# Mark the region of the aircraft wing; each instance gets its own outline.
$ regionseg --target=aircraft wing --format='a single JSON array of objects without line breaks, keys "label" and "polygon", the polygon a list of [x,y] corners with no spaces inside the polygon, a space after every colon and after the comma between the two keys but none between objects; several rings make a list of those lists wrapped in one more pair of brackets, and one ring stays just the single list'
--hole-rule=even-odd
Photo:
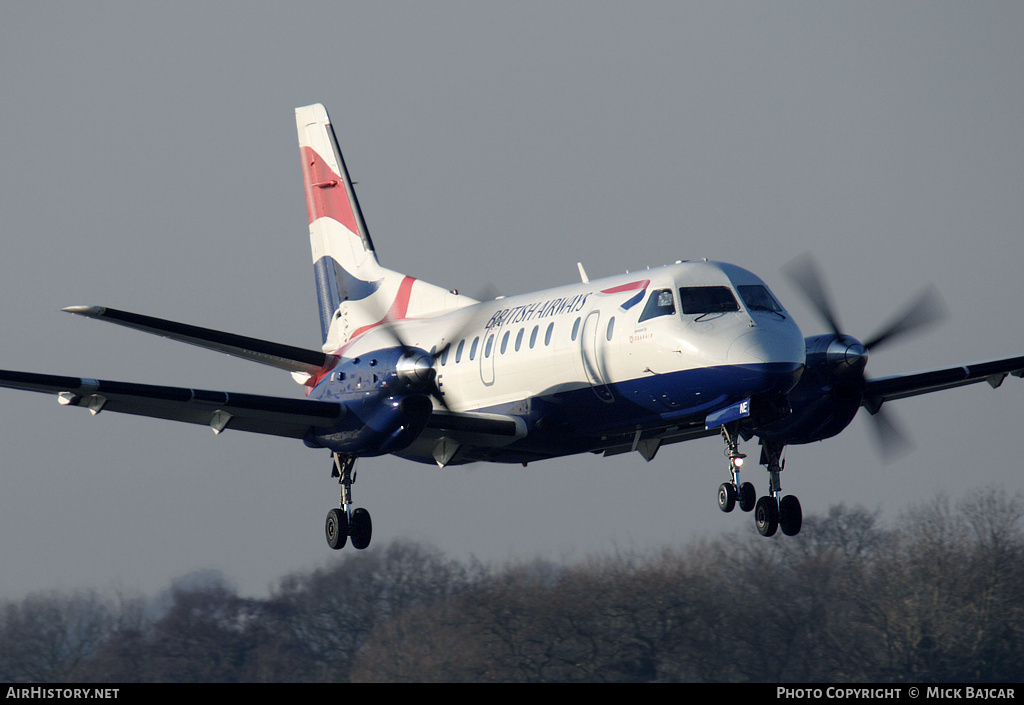
[{"label": "aircraft wing", "polygon": [[1024,357],[1014,357],[922,372],[873,379],[866,382],[863,394],[863,405],[874,413],[884,402],[943,390],[986,381],[994,388],[998,387],[1009,373],[1017,377],[1024,377]]},{"label": "aircraft wing", "polygon": [[0,387],[55,394],[61,404],[88,408],[94,414],[104,411],[110,411],[210,426],[216,434],[228,429],[302,439],[312,428],[332,425],[345,415],[344,405],[331,402],[204,390],[0,370]]},{"label": "aircraft wing", "polygon": [[66,312],[112,323],[198,346],[290,371],[313,375],[330,366],[332,357],[318,350],[311,350],[272,342],[115,309],[96,306],[73,306],[62,309]]}]

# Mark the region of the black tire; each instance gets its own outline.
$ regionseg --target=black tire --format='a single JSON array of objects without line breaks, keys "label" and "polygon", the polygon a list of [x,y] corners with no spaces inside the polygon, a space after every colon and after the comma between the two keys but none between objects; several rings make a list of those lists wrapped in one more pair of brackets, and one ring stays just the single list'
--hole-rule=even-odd
[{"label": "black tire", "polygon": [[370,543],[372,532],[372,524],[369,512],[363,508],[358,508],[353,512],[352,523],[350,529],[350,533],[353,547],[360,550],[365,549]]},{"label": "black tire", "polygon": [[779,525],[783,533],[788,536],[794,536],[798,534],[802,526],[802,509],[799,501],[796,496],[788,495],[781,498],[779,509]]},{"label": "black tire", "polygon": [[762,536],[769,537],[774,535],[778,528],[779,514],[777,504],[774,498],[769,496],[764,496],[757,500],[754,511],[755,519],[755,525],[758,531]]},{"label": "black tire", "polygon": [[325,525],[325,532],[328,545],[333,549],[337,550],[343,548],[346,544],[348,533],[348,521],[346,513],[341,508],[334,508],[328,513]]},{"label": "black tire", "polygon": [[740,509],[745,512],[749,512],[753,510],[757,502],[756,490],[753,484],[749,482],[741,483],[738,499]]},{"label": "black tire", "polygon": [[736,503],[736,491],[731,483],[724,483],[719,487],[718,494],[718,505],[721,511],[728,513],[732,511]]}]

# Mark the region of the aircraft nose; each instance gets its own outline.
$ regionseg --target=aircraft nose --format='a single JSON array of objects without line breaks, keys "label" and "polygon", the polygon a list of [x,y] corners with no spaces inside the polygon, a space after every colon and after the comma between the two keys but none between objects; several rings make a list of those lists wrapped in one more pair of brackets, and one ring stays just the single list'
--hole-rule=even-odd
[{"label": "aircraft nose", "polygon": [[761,362],[766,363],[782,363],[786,362],[804,364],[805,358],[805,347],[803,338],[798,333],[792,334],[787,330],[778,330],[758,328],[742,334],[734,341],[729,350],[728,355],[731,362],[740,364]]},{"label": "aircraft nose", "polygon": [[756,368],[764,375],[766,386],[779,391],[787,391],[797,384],[805,363],[805,343],[799,331],[777,330],[766,328],[756,328],[739,336],[730,347],[727,355],[730,364]]}]

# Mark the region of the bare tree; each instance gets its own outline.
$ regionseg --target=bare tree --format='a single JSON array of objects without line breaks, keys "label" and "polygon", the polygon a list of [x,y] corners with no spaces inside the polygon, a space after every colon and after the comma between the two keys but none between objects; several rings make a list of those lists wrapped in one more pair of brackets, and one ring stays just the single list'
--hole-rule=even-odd
[{"label": "bare tree", "polygon": [[0,607],[0,679],[10,681],[374,681],[609,682],[636,681],[777,682],[992,681],[1019,680],[1024,644],[1024,497],[983,489],[954,504],[944,497],[910,508],[890,530],[879,526],[877,513],[838,505],[823,516],[807,516],[800,536],[765,539],[750,531],[644,555],[617,555],[564,565],[539,560],[494,568],[456,562],[421,544],[400,541],[346,556],[329,568],[287,576],[267,599],[243,599],[217,575],[177,581],[153,614],[140,598],[105,599],[92,592],[38,594]]},{"label": "bare tree", "polygon": [[1024,644],[1024,535],[1021,528],[1022,504],[1020,496],[1010,497],[1000,490],[986,490],[973,493],[955,508],[946,496],[907,510],[898,523],[893,540],[886,545],[872,565],[869,608],[872,623],[879,636],[884,657],[879,679],[917,681],[990,681],[1017,680]]},{"label": "bare tree", "polygon": [[0,618],[0,681],[21,682],[66,682],[84,679],[83,666],[110,634],[116,623],[114,609],[110,601],[102,598],[95,591],[83,591],[65,595],[57,592],[33,594],[18,602],[11,602],[6,605]]},{"label": "bare tree", "polygon": [[266,604],[265,639],[258,654],[262,676],[270,680],[324,681],[348,681],[353,662],[373,629],[392,616],[464,589],[468,579],[467,568],[445,557],[435,549],[409,542],[397,541],[371,552],[347,555],[334,568],[288,576]]}]

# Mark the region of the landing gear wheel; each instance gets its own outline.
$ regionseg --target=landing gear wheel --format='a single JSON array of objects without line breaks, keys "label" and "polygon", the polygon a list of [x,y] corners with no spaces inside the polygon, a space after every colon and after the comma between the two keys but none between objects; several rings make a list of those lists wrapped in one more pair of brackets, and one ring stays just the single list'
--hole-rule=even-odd
[{"label": "landing gear wheel", "polygon": [[749,482],[745,482],[740,487],[738,498],[740,509],[745,512],[749,512],[753,510],[757,501],[756,490],[753,484]]},{"label": "landing gear wheel", "polygon": [[779,510],[775,499],[770,496],[764,496],[757,500],[754,511],[755,517],[755,523],[757,530],[762,536],[769,537],[775,534],[777,530],[779,521]]},{"label": "landing gear wheel", "polygon": [[357,549],[365,549],[370,543],[372,532],[372,524],[369,512],[363,508],[357,508],[353,513],[350,533],[353,547]]},{"label": "landing gear wheel", "polygon": [[325,532],[328,544],[333,549],[337,550],[343,548],[345,545],[349,531],[347,515],[341,508],[334,508],[328,513],[325,525]]},{"label": "landing gear wheel", "polygon": [[802,525],[802,511],[800,503],[796,496],[788,495],[782,498],[779,504],[779,525],[785,535],[789,536],[793,536],[799,533]]},{"label": "landing gear wheel", "polygon": [[718,505],[721,511],[728,513],[732,511],[736,503],[737,493],[734,487],[731,483],[724,483],[719,487],[718,494]]}]

